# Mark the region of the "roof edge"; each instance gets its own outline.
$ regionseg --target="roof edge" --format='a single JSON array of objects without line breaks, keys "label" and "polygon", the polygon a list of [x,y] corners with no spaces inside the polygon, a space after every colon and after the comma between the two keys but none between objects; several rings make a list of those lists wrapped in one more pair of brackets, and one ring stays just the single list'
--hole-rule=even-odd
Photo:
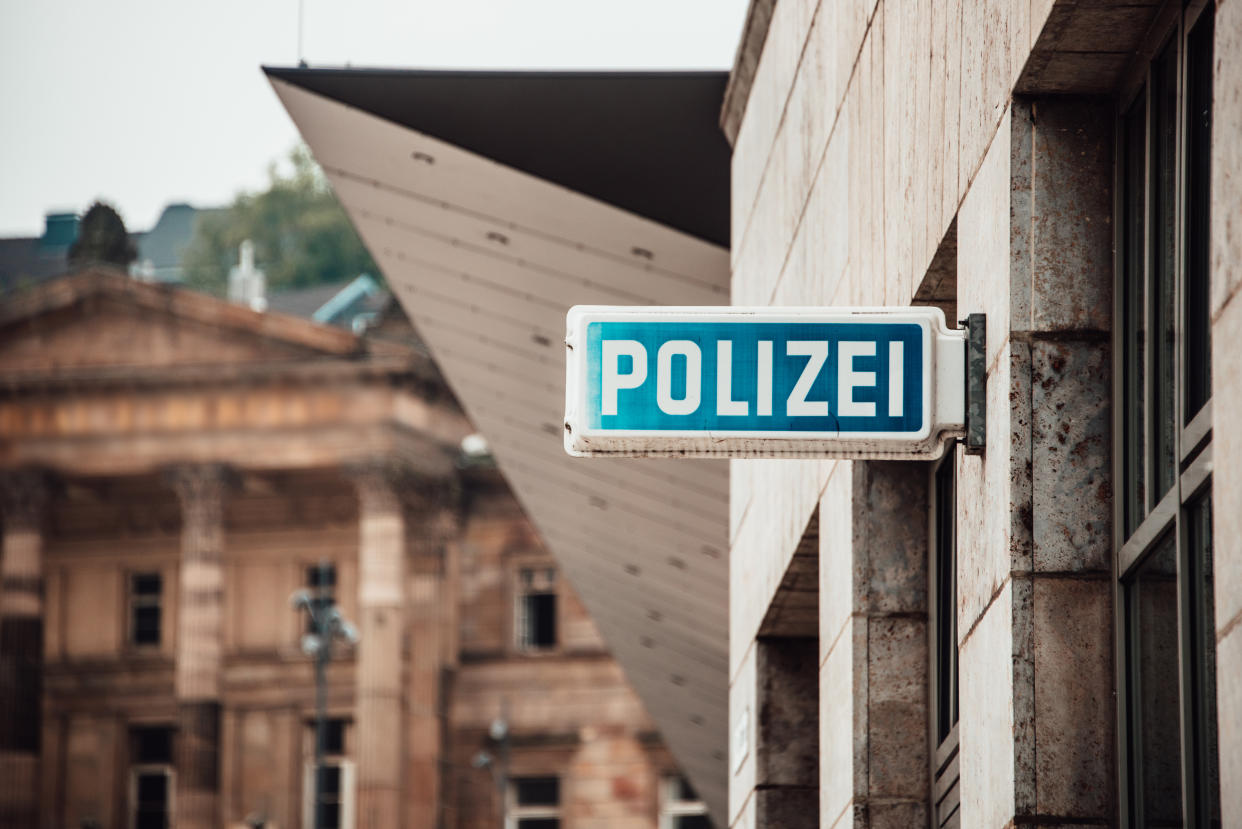
[{"label": "roof edge", "polygon": [[7,298],[0,308],[0,327],[13,324],[27,318],[65,308],[93,296],[104,295],[123,296],[145,307],[168,312],[203,323],[248,330],[252,333],[337,356],[362,355],[366,350],[363,340],[348,331],[277,313],[260,312],[180,286],[141,282],[122,271],[106,267],[90,266],[42,283]]},{"label": "roof edge", "polygon": [[720,126],[731,146],[735,145],[774,12],[776,0],[751,0],[732,69],[730,74],[720,115]]}]

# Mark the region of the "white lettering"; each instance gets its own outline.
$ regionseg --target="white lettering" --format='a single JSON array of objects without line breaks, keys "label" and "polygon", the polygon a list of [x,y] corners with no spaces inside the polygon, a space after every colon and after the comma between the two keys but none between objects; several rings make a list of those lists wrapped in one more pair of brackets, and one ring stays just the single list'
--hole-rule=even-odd
[{"label": "white lettering", "polygon": [[903,415],[904,384],[904,362],[903,358],[904,344],[900,341],[891,341],[889,351],[889,399],[888,416],[893,417],[899,417]]},{"label": "white lettering", "polygon": [[[618,391],[624,389],[633,389],[639,387],[647,378],[647,352],[640,342],[632,340],[603,340],[602,345],[602,392],[601,415],[616,415],[618,411]],[[631,371],[623,374],[619,371],[620,356],[629,356],[632,361]]]},{"label": "white lettering", "polygon": [[872,341],[841,341],[838,345],[839,362],[838,373],[838,412],[841,417],[859,416],[870,417],[875,416],[875,404],[871,402],[856,401],[853,396],[855,388],[876,385],[876,373],[855,371],[853,367],[854,358],[861,356],[874,356],[876,352],[876,343]]},{"label": "white lettering", "polygon": [[772,341],[757,341],[757,383],[757,416],[771,416],[772,410],[773,345]]},{"label": "white lettering", "polygon": [[719,340],[717,344],[717,415],[737,415],[746,416],[748,412],[748,401],[733,401],[731,392],[732,378],[732,342],[727,340]]},{"label": "white lettering", "polygon": [[828,341],[787,341],[787,356],[805,356],[809,358],[787,401],[786,411],[788,416],[826,416],[829,410],[827,401],[807,401],[806,397],[818,376],[828,356]]},{"label": "white lettering", "polygon": [[[693,413],[699,407],[701,391],[701,351],[695,342],[687,340],[670,340],[660,346],[657,357],[657,404],[662,411],[671,415],[685,415]],[[672,359],[676,354],[686,357],[686,370],[684,396],[680,398],[673,398],[671,389]]]}]

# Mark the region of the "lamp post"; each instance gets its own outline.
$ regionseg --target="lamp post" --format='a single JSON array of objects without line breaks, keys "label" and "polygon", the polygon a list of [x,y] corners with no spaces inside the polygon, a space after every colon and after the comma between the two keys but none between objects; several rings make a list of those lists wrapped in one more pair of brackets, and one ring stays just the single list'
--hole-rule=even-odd
[{"label": "lamp post", "polygon": [[294,609],[305,609],[311,622],[311,632],[302,637],[302,651],[315,659],[316,707],[314,764],[313,768],[314,792],[313,804],[315,829],[323,829],[320,806],[323,763],[327,731],[326,702],[326,669],[332,657],[332,643],[338,638],[352,646],[360,640],[356,628],[343,617],[331,594],[322,590],[329,580],[330,566],[325,560],[319,564],[317,581],[320,592],[316,594],[304,589],[296,591],[290,599]]}]

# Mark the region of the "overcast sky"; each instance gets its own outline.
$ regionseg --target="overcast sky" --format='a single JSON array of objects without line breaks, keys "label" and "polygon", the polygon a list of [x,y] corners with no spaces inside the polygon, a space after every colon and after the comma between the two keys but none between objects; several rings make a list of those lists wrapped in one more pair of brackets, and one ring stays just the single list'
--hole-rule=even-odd
[{"label": "overcast sky", "polygon": [[[97,197],[113,202],[132,231],[149,229],[166,203],[180,200],[204,207],[227,202],[238,190],[262,187],[269,163],[287,153],[297,140],[296,131],[258,68],[263,64],[288,65],[298,62],[298,0],[107,0],[0,0],[0,236],[37,235],[48,209],[82,211]],[[736,48],[748,0],[304,0],[303,56],[309,64],[435,68],[729,68]]]}]

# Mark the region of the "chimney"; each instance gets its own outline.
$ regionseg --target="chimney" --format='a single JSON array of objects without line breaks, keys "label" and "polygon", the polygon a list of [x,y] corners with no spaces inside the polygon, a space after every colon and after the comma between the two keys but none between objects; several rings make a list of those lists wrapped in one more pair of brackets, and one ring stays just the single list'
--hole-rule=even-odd
[{"label": "chimney", "polygon": [[265,292],[266,283],[264,273],[254,266],[254,246],[252,241],[248,239],[241,243],[239,253],[239,264],[230,270],[228,288],[228,299],[233,302],[246,305],[253,310],[261,312],[266,310],[267,304]]}]

